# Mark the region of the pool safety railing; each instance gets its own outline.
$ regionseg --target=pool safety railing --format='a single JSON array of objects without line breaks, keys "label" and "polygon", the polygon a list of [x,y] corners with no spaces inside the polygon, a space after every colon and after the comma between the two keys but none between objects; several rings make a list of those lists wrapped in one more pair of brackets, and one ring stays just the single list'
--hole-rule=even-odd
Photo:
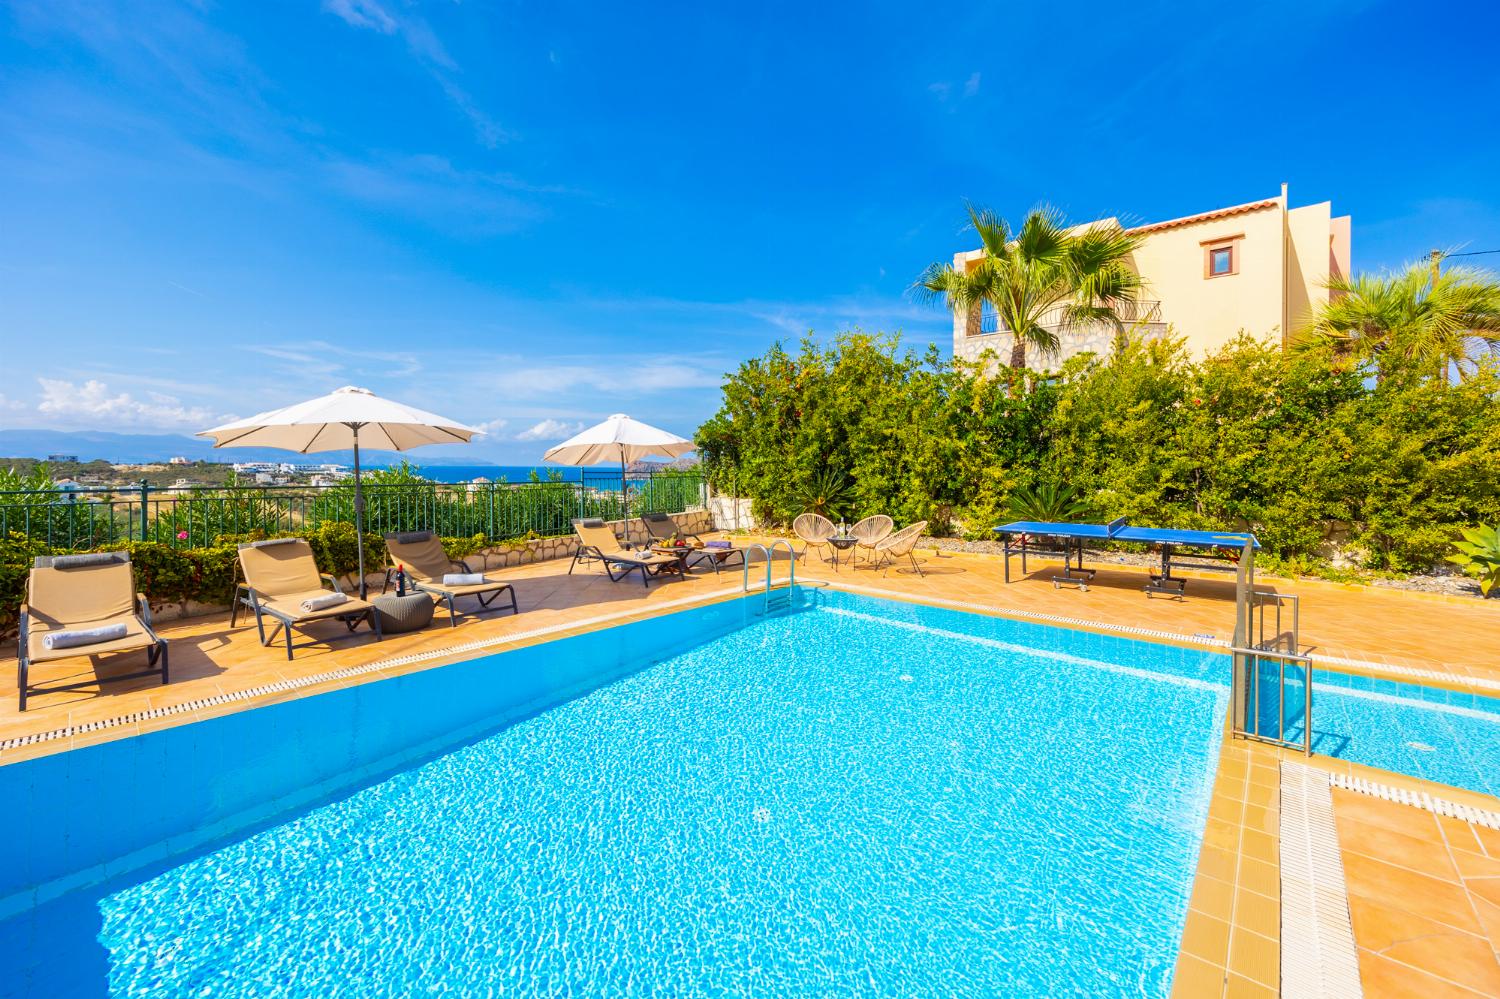
[{"label": "pool safety railing", "polygon": [[[256,533],[267,536],[354,521],[352,480],[345,478],[333,483],[298,485],[155,486],[144,480],[132,485],[0,491],[0,539],[18,533],[55,551],[90,549],[134,541],[154,541],[177,548],[207,547]],[[705,506],[707,500],[703,477],[695,471],[631,473],[623,484],[619,473],[599,474],[585,468],[579,479],[563,481],[442,483],[418,479],[407,481],[367,481],[363,486],[365,531],[375,534],[431,529],[446,537],[484,536],[489,541],[570,535],[572,519],[630,520],[644,513],[677,513]]]},{"label": "pool safety railing", "polygon": [[[1254,588],[1254,549],[1247,541],[1240,553],[1236,592],[1236,623],[1231,648],[1232,673],[1230,718],[1234,736],[1300,750],[1310,756],[1312,741],[1312,681],[1309,657],[1300,652],[1300,602],[1296,595],[1259,591]],[[1275,719],[1268,718],[1270,681],[1275,685]],[[1294,700],[1288,705],[1289,680]],[[1267,634],[1268,621],[1272,622],[1271,634]]]},{"label": "pool safety railing", "polygon": [[[743,562],[742,579],[742,589],[749,593],[750,552],[758,551],[762,554],[766,567],[764,586],[765,600],[765,611],[769,612],[774,606],[778,608],[790,607],[791,594],[795,585],[796,552],[789,540],[775,539],[768,545],[757,543],[747,546]],[[780,599],[773,604],[773,579],[774,553],[781,546],[785,546],[789,555],[788,561],[789,569],[788,585],[785,590],[779,591]]]},{"label": "pool safety railing", "polygon": [[[1240,703],[1235,705],[1236,735],[1250,740],[1301,750],[1306,756],[1311,754],[1313,700],[1310,657],[1296,653],[1272,650],[1252,646],[1231,648],[1237,666],[1234,696]],[[1268,685],[1275,685],[1275,716],[1271,718]],[[1288,685],[1292,687],[1292,701],[1288,702]]]}]

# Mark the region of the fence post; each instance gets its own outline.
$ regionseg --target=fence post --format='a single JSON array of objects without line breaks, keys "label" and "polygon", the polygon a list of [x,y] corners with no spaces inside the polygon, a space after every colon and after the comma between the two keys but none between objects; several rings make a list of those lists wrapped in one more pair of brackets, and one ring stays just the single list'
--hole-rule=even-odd
[{"label": "fence post", "polygon": [[149,494],[150,488],[148,480],[143,478],[140,482],[140,540],[144,542],[148,539],[149,524],[148,511]]}]

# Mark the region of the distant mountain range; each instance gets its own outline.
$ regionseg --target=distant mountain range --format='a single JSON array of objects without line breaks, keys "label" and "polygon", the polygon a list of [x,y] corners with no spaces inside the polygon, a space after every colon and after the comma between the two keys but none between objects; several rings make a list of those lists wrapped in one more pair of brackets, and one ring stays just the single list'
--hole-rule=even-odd
[{"label": "distant mountain range", "polygon": [[[290,451],[267,448],[240,448],[214,449],[208,439],[169,434],[126,434],[98,431],[64,431],[41,429],[0,430],[0,458],[27,458],[44,459],[51,454],[76,455],[81,461],[104,460],[114,463],[138,464],[164,462],[177,455],[192,460],[230,463],[258,461],[351,464],[353,456],[351,451],[322,452],[301,457]],[[373,465],[384,465],[406,459],[423,466],[482,465],[491,463],[473,456],[438,456],[430,447],[417,451],[402,454],[386,451],[361,449],[361,462]]]}]

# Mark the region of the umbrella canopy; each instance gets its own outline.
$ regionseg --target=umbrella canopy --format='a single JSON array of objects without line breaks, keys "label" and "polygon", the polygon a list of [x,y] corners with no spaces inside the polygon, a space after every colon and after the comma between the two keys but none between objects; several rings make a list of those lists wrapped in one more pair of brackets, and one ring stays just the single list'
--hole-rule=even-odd
[{"label": "umbrella canopy", "polygon": [[590,465],[618,461],[621,465],[621,500],[625,510],[625,517],[629,517],[629,498],[626,470],[629,462],[652,456],[679,457],[697,449],[692,441],[633,419],[624,414],[614,414],[601,423],[582,432],[545,452],[545,460],[571,465]]},{"label": "umbrella canopy", "polygon": [[199,432],[196,436],[213,438],[215,447],[238,446],[263,446],[305,453],[350,449],[361,446],[400,451],[427,444],[466,443],[478,430],[429,412],[380,397],[366,389],[346,386],[327,395]]},{"label": "umbrella canopy", "polygon": [[354,451],[355,509],[360,597],[367,596],[363,552],[364,511],[359,454],[361,444],[387,450],[400,451],[427,444],[466,443],[480,431],[448,419],[380,397],[366,389],[347,386],[317,398],[198,432],[196,436],[213,438],[214,447],[253,446],[277,448],[303,453],[350,449]]},{"label": "umbrella canopy", "polygon": [[692,441],[632,419],[625,414],[615,414],[593,427],[548,450],[543,457],[547,460],[570,465],[590,465],[618,461],[623,464],[652,456],[679,457],[697,449]]}]

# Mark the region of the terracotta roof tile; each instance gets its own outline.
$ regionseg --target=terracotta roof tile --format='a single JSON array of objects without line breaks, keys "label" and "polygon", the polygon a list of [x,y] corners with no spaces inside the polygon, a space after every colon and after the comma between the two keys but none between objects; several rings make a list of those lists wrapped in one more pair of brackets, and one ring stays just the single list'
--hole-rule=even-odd
[{"label": "terracotta roof tile", "polygon": [[1215,210],[1199,214],[1130,228],[1128,232],[1136,234],[1147,233],[1201,223],[1278,207],[1279,200],[1274,198]]}]

